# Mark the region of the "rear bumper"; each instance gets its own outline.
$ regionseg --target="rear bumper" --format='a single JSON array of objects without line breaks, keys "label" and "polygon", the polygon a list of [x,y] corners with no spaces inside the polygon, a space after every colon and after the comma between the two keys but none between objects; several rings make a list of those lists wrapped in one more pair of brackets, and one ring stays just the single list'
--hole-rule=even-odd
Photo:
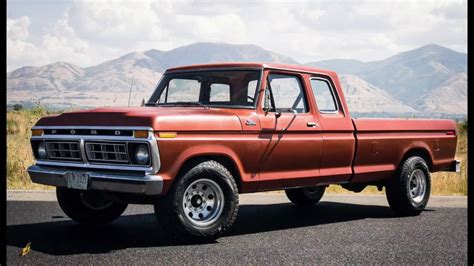
[{"label": "rear bumper", "polygon": [[459,160],[455,160],[453,161],[452,161],[451,165],[448,171],[453,172],[459,173],[460,171],[460,162]]},{"label": "rear bumper", "polygon": [[[97,190],[147,195],[158,195],[162,192],[163,186],[163,181],[160,175],[144,175],[126,174],[118,172],[114,172],[86,171],[85,172],[89,177],[88,190]],[[30,176],[32,181],[35,183],[60,187],[67,187],[66,176],[65,178],[67,172],[73,172],[78,170],[72,170],[34,165],[29,167],[27,171]]]}]

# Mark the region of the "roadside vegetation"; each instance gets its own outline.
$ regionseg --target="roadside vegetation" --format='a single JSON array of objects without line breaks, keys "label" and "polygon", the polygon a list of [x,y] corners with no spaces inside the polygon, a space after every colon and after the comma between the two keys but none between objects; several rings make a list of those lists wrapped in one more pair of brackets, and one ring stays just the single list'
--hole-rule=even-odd
[{"label": "roadside vegetation", "polygon": [[7,112],[7,178],[7,189],[52,189],[53,187],[42,185],[32,183],[27,173],[27,168],[34,163],[33,155],[30,146],[31,128],[37,121],[40,117],[53,114],[41,106],[29,109],[24,109],[17,106],[12,110]]},{"label": "roadside vegetation", "polygon": [[[30,146],[29,140],[31,136],[31,128],[41,116],[51,115],[58,112],[49,111],[43,107],[40,106],[35,108],[25,109],[18,107],[7,112],[7,189],[53,189],[53,187],[35,184],[31,182],[26,170],[28,166],[32,165],[34,161]],[[458,123],[459,132],[456,158],[461,160],[461,173],[457,173],[441,172],[432,174],[432,195],[467,195],[467,121]],[[337,185],[331,185],[326,191],[329,193],[353,193]],[[374,187],[368,187],[360,193],[369,194],[384,194],[384,191],[379,191]]]}]

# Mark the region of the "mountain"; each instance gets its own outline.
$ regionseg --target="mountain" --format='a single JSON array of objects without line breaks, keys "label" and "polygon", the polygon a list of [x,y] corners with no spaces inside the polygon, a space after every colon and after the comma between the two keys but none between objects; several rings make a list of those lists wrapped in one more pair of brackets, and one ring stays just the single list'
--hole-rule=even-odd
[{"label": "mountain", "polygon": [[404,104],[390,96],[390,95],[381,89],[353,75],[340,75],[341,84],[343,88],[346,101],[351,112],[364,113],[371,113],[375,112],[380,113],[384,112],[387,113],[416,113],[416,110]]},{"label": "mountain", "polygon": [[394,97],[416,108],[416,104],[422,96],[423,97],[439,87],[446,81],[458,73],[467,71],[467,54],[457,52],[447,48],[437,45],[431,44],[409,51],[400,53],[381,61],[365,62],[354,60],[339,59],[308,63],[307,65],[330,69],[334,70],[341,74],[350,74],[355,75],[384,90]]},{"label": "mountain", "polygon": [[425,112],[436,112],[454,114],[467,114],[467,73],[462,72],[457,74],[442,84],[442,85],[423,97],[418,101],[419,109]]},{"label": "mountain", "polygon": [[168,68],[181,65],[217,62],[243,62],[248,61],[271,62],[298,64],[295,60],[269,51],[254,45],[234,45],[222,43],[196,43],[167,51],[151,50],[140,52],[133,52],[112,60],[107,61],[98,65],[85,68],[81,68],[67,63],[55,63],[40,67],[24,67],[7,73],[7,98],[9,103],[27,101],[32,101],[60,107],[68,107],[72,105],[83,106],[127,105],[131,86],[132,86],[131,105],[138,105],[142,99],[150,96],[163,72]]},{"label": "mountain", "polygon": [[[7,104],[22,103],[26,105],[39,102],[50,107],[64,108],[106,106],[126,106],[130,100],[131,105],[139,105],[142,99],[146,99],[150,96],[162,74],[168,68],[181,65],[216,62],[238,62],[252,61],[300,64],[295,60],[272,52],[252,44],[238,45],[219,43],[195,43],[168,51],[154,50],[132,52],[97,65],[83,68],[66,62],[59,62],[39,67],[26,66],[7,73]],[[384,60],[369,62],[344,59],[328,60],[306,64],[337,71],[341,75],[343,85],[351,111],[363,113],[379,113],[382,108],[384,113],[391,113],[398,117],[401,113],[411,112],[420,115],[429,115],[442,112],[448,114],[466,114],[467,98],[467,55],[436,45],[427,45],[411,51],[400,53]]]},{"label": "mountain", "polygon": [[288,57],[283,56],[264,49],[255,45],[245,44],[247,45],[236,45],[221,43],[197,43],[191,45],[180,47],[170,51],[162,55],[163,65],[166,68],[183,65],[216,62],[248,62],[252,61],[263,62],[275,62],[293,64],[299,64],[298,62]]}]

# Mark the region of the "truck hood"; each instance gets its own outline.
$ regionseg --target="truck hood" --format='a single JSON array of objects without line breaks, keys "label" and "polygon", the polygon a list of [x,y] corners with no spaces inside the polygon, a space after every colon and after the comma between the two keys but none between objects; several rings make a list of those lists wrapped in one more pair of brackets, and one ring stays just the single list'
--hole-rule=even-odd
[{"label": "truck hood", "polygon": [[35,126],[129,126],[146,127],[150,127],[155,130],[168,131],[224,131],[243,130],[238,116],[232,113],[232,109],[214,108],[206,109],[202,107],[129,107],[125,108],[100,108],[82,111],[68,112],[58,115],[41,118]]}]

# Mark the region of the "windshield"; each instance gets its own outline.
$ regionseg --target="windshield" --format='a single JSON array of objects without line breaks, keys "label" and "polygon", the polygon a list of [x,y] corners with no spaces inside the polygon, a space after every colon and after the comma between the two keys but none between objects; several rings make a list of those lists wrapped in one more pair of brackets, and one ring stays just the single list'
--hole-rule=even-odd
[{"label": "windshield", "polygon": [[179,105],[188,106],[198,105],[205,106],[228,107],[249,107],[253,108],[255,107],[261,71],[257,70],[222,70],[220,71],[201,71],[181,73],[169,73],[164,75],[157,88],[146,105],[149,106],[175,106]]}]

